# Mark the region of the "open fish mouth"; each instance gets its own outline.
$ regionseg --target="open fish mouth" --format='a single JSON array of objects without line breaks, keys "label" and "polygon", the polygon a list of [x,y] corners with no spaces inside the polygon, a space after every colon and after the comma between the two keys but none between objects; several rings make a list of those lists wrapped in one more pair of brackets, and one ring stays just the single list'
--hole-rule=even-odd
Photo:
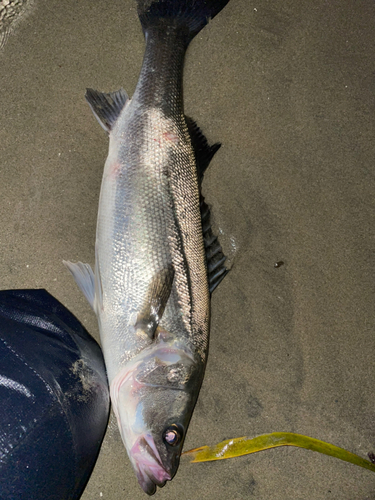
[{"label": "open fish mouth", "polygon": [[155,494],[156,486],[163,487],[167,480],[171,480],[171,475],[165,468],[161,460],[154,441],[151,435],[147,434],[138,438],[137,440],[130,450],[130,455],[137,477],[139,483],[143,490],[149,495]]}]

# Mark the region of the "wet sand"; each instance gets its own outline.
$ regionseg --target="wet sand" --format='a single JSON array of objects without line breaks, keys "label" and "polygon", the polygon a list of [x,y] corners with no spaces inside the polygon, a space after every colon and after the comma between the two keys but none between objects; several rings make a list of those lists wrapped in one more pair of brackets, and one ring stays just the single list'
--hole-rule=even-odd
[{"label": "wet sand", "polygon": [[[193,42],[188,52],[184,84],[186,113],[196,120],[211,142],[223,142],[204,179],[204,193],[222,233],[221,240],[234,266],[213,296],[210,354],[204,383],[186,440],[185,449],[218,442],[226,438],[280,431],[301,433],[336,444],[364,457],[375,448],[375,370],[374,171],[375,5],[372,1],[310,2],[306,0],[264,1],[233,0]],[[109,92],[123,86],[131,96],[136,84],[144,51],[144,40],[133,1],[120,0],[109,2],[35,0],[32,12],[17,27],[0,54],[0,197],[1,289],[43,287],[65,304],[98,340],[96,318],[62,263],[63,259],[93,263],[98,196],[108,141],[84,100],[86,86]],[[279,448],[234,460],[194,465],[183,459],[176,478],[156,494],[159,499],[257,500],[324,499],[356,500],[375,499],[375,474],[324,455],[293,448]],[[82,500],[145,499],[127,458],[115,422],[111,419],[99,458]]]}]

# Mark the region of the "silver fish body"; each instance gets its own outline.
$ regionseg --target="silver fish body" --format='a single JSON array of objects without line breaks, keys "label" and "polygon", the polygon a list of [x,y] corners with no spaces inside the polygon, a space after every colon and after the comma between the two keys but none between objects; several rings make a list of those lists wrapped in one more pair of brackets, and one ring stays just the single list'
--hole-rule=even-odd
[{"label": "silver fish body", "polygon": [[197,152],[193,146],[192,129],[184,116],[182,96],[182,72],[185,51],[191,39],[228,1],[138,1],[138,10],[146,38],[146,49],[140,77],[133,97],[130,101],[123,90],[112,94],[102,94],[89,89],[86,97],[96,116],[109,134],[109,151],[104,170],[100,196],[97,228],[95,274],[87,264],[66,263],[97,315],[113,405],[123,440],[141,486],[149,494],[172,478],[177,469],[184,438],[203,378],[206,361],[209,335],[210,297],[200,204],[200,175],[197,169]]},{"label": "silver fish body", "polygon": [[96,305],[101,326],[103,350],[116,355],[107,362],[109,381],[113,379],[118,369],[155,340],[145,333],[135,329],[138,315],[148,301],[150,287],[155,276],[174,270],[174,278],[169,297],[163,315],[158,324],[177,339],[182,339],[201,360],[205,360],[208,339],[209,297],[199,202],[199,194],[195,159],[186,125],[183,118],[178,122],[168,117],[158,108],[145,109],[134,99],[122,111],[110,135],[109,155],[105,166],[99,206],[96,247],[96,264],[103,292],[101,303]]}]

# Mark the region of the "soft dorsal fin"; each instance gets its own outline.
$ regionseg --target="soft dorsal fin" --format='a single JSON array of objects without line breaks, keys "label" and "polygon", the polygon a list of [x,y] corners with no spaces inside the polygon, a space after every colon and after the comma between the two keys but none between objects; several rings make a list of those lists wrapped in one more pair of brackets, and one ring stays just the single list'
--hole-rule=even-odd
[{"label": "soft dorsal fin", "polygon": [[139,313],[136,321],[135,328],[144,331],[152,340],[155,336],[156,330],[162,317],[170,295],[172,288],[174,276],[174,269],[172,263],[169,266],[163,269],[154,275],[149,286],[144,305]]},{"label": "soft dorsal fin", "polygon": [[205,170],[206,170],[214,155],[222,145],[220,143],[216,143],[210,147],[206,138],[194,120],[186,116],[186,121],[195,155],[197,164],[198,177],[201,184]]},{"label": "soft dorsal fin", "polygon": [[[213,234],[210,221],[210,207],[206,204],[200,188],[200,204],[203,236],[206,254],[207,272],[209,288],[211,294],[224,278],[229,271],[225,266],[226,256],[223,254],[222,249],[217,237]],[[213,146],[209,146],[208,141],[194,120],[188,117],[185,117],[196,159],[199,184],[201,188],[204,173],[213,157],[222,144],[216,142]]]},{"label": "soft dorsal fin", "polygon": [[102,93],[92,89],[87,89],[85,97],[90,107],[98,121],[105,131],[109,133],[124,107],[129,99],[127,94],[123,88],[115,92],[107,93]]}]

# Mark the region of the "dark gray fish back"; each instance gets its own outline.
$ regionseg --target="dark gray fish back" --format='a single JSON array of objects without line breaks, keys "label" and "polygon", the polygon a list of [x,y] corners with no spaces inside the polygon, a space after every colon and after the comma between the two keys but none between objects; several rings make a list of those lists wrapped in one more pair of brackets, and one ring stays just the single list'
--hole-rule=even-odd
[{"label": "dark gray fish back", "polygon": [[225,266],[226,257],[223,252],[217,236],[213,235],[210,218],[210,210],[201,192],[201,186],[203,179],[204,173],[213,157],[220,147],[221,143],[216,143],[212,146],[209,146],[208,141],[196,123],[190,118],[186,116],[186,121],[190,135],[196,159],[197,169],[200,191],[200,207],[202,222],[202,227],[206,256],[208,281],[211,294],[224,278],[229,271]]}]

